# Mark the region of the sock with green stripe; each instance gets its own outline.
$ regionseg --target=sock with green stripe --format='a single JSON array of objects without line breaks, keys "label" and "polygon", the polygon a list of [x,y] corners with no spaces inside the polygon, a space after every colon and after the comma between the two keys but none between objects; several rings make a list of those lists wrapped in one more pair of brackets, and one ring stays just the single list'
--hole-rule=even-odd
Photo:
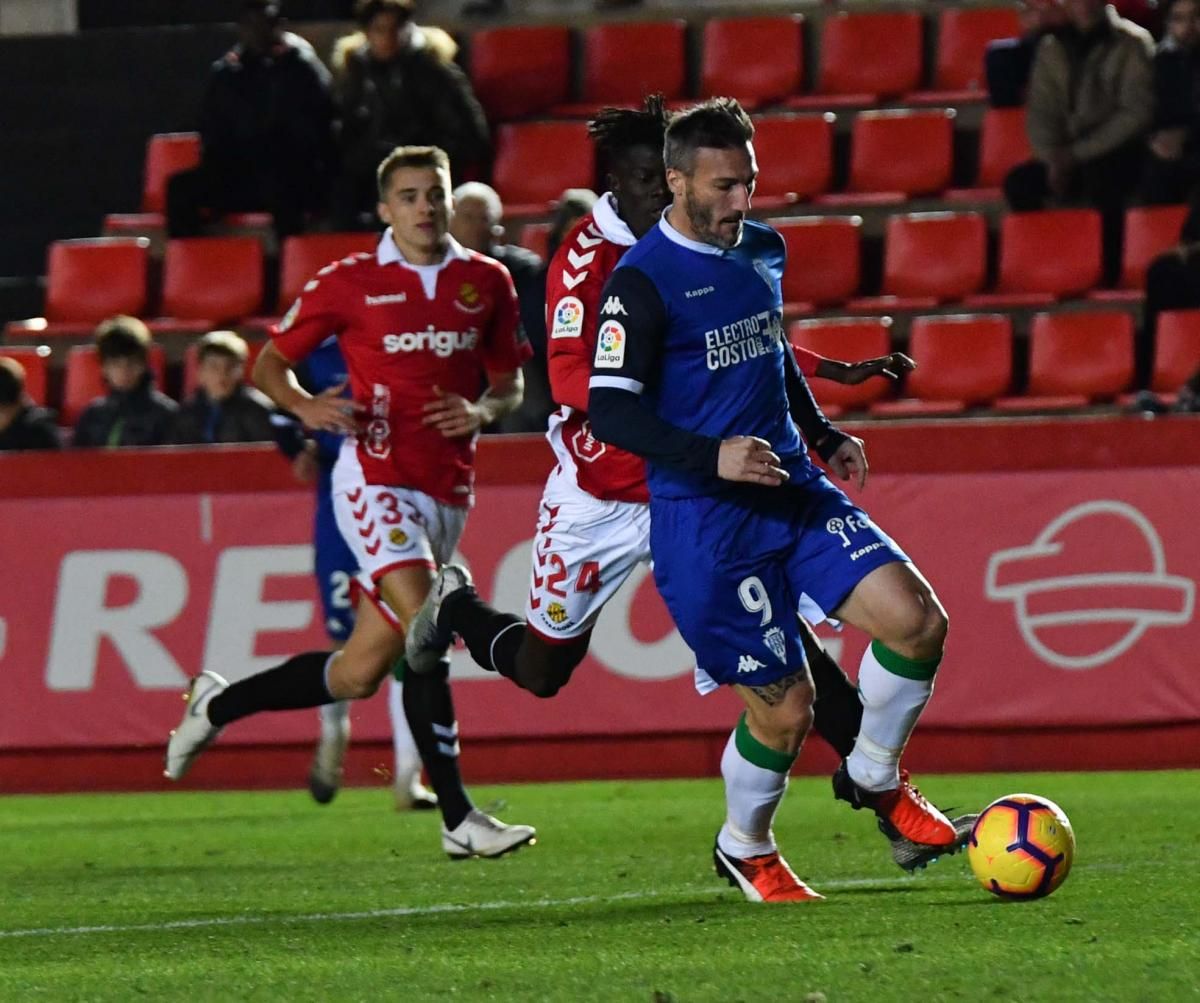
[{"label": "sock with green stripe", "polygon": [[861,659],[858,683],[863,712],[861,728],[852,752],[846,761],[850,777],[860,787],[869,791],[891,790],[898,785],[900,757],[921,713],[931,696],[940,656],[926,660],[913,660],[898,654],[878,641],[872,641]]},{"label": "sock with green stripe", "polygon": [[727,818],[716,839],[722,851],[733,857],[744,858],[770,853],[776,849],[772,828],[774,816],[786,789],[789,771],[796,757],[792,754],[778,751],[763,744],[751,734],[744,712],[728,741],[721,760],[721,769],[726,788]]}]

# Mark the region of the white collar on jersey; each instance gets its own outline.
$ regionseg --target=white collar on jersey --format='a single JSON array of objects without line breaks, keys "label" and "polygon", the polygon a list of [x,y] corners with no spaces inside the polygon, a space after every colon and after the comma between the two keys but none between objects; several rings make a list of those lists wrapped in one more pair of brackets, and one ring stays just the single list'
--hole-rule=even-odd
[{"label": "white collar on jersey", "polygon": [[393,232],[390,225],[384,232],[377,248],[377,261],[380,266],[393,263],[397,263],[410,268],[434,268],[439,269],[454,260],[469,260],[469,253],[451,236],[447,234],[447,248],[445,256],[440,263],[430,266],[423,266],[413,265],[405,259],[392,237]]},{"label": "white collar on jersey", "polygon": [[725,253],[724,249],[716,246],[696,241],[686,237],[669,224],[667,217],[670,207],[663,212],[658,224],[659,228],[668,239],[677,244],[698,253],[714,255],[721,255]]},{"label": "white collar on jersey", "polygon": [[637,239],[623,219],[618,215],[614,198],[611,192],[605,192],[594,205],[592,211],[593,220],[604,238],[609,242],[623,246],[632,246]]}]

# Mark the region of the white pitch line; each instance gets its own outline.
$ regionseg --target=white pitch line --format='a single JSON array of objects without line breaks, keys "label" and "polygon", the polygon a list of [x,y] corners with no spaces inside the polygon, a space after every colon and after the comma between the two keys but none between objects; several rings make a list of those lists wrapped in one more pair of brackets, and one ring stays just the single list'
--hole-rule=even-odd
[{"label": "white pitch line", "polygon": [[[70,927],[52,927],[0,930],[0,940],[5,939],[180,930],[276,924],[339,922],[493,911],[514,908],[537,908],[542,909],[644,900],[699,893],[719,893],[719,887],[694,885],[689,887],[657,891],[634,891],[605,896],[598,895],[528,901],[498,901],[478,903],[444,903],[425,906],[399,907],[373,910],[303,914],[260,914],[213,917],[138,924],[111,924]],[[912,880],[915,885],[957,876],[948,874],[930,875],[917,879],[903,877],[845,879],[813,882],[818,889],[887,888]]]}]

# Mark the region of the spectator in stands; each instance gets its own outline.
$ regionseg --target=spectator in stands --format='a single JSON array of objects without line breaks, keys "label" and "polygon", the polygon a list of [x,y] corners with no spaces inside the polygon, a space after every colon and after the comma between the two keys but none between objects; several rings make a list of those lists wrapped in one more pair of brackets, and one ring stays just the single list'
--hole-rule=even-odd
[{"label": "spectator in stands", "polygon": [[1014,167],[1005,180],[1005,195],[1014,210],[1041,210],[1050,198],[1059,203],[1083,203],[1099,209],[1104,219],[1106,281],[1112,283],[1118,275],[1124,207],[1139,184],[1144,156],[1144,142],[1153,117],[1152,37],[1144,29],[1121,18],[1100,0],[1064,0],[1069,24],[1058,32],[1044,36],[1038,44],[1030,82],[1027,128],[1035,159]]},{"label": "spectator in stands", "polygon": [[397,145],[436,145],[445,150],[460,177],[476,177],[486,172],[492,156],[486,117],[464,73],[452,62],[458,46],[442,31],[414,24],[414,0],[360,0],[355,12],[361,30],[336,43],[333,59],[341,112],[341,175],[338,186],[337,211],[341,227],[374,227],[377,197],[375,170],[380,161]]},{"label": "spectator in stands", "polygon": [[88,447],[147,446],[168,443],[178,405],[155,389],[153,377],[148,364],[151,335],[145,324],[132,316],[117,316],[102,322],[96,330],[95,339],[103,377],[108,389],[107,395],[91,402],[79,417],[74,434],[74,445]]},{"label": "spectator in stands", "polygon": [[273,408],[268,398],[256,389],[245,384],[244,380],[248,351],[247,343],[233,331],[220,330],[207,333],[198,344],[197,388],[177,413],[171,438],[174,443],[225,443],[273,441],[276,437],[271,420]]},{"label": "spectator in stands", "polygon": [[336,163],[331,76],[307,40],[284,30],[277,0],[243,0],[239,25],[240,41],[211,68],[200,112],[202,151],[200,167],[174,175],[167,184],[168,232],[175,237],[200,233],[203,215],[253,211],[270,211],[279,236],[303,231],[307,214],[320,214],[327,209]]},{"label": "spectator in stands", "polygon": [[1190,211],[1185,219],[1178,244],[1154,259],[1147,268],[1143,321],[1135,347],[1135,364],[1136,386],[1146,386],[1150,378],[1158,315],[1165,310],[1200,308],[1200,189],[1193,193]]},{"label": "spectator in stands", "polygon": [[53,413],[34,404],[25,392],[25,370],[15,359],[0,356],[0,451],[61,449],[61,442]]},{"label": "spectator in stands", "polygon": [[1166,34],[1156,53],[1154,63],[1155,117],[1150,137],[1143,186],[1143,198],[1151,204],[1183,202],[1187,200],[1200,178],[1200,0],[1173,0],[1166,15]]},{"label": "spectator in stands", "polygon": [[988,44],[985,51],[985,72],[990,101],[993,107],[1016,107],[1024,105],[1035,54],[1041,38],[1061,28],[1066,22],[1064,10],[1059,0],[1026,0],[1018,6],[1022,34],[1018,38],[998,39]]}]

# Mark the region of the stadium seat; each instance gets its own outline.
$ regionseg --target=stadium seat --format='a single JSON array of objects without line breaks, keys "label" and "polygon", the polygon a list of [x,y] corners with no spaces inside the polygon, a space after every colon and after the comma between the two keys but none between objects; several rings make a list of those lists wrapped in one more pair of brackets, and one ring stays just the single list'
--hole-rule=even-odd
[{"label": "stadium seat", "polygon": [[923,30],[921,14],[913,11],[875,13],[836,13],[826,17],[821,28],[816,93],[792,98],[788,105],[804,108],[820,108],[833,106],[868,107],[879,104],[882,100],[915,90],[921,83],[923,60]]},{"label": "stadium seat", "polygon": [[860,281],[860,253],[862,218],[858,216],[819,216],[815,217],[796,217],[768,220],[783,236],[787,250],[787,263],[782,282],[785,315],[789,317],[810,311],[815,307],[842,303],[857,291]]},{"label": "stadium seat", "polygon": [[754,146],[760,169],[753,201],[756,209],[772,209],[806,200],[828,191],[833,178],[833,152],[835,116],[831,113],[820,115],[783,114],[755,118]]},{"label": "stadium seat", "polygon": [[497,131],[496,151],[493,169],[493,182],[503,201],[506,219],[545,214],[565,189],[575,187],[591,188],[594,184],[594,163],[592,147],[584,121],[548,121],[502,125]]},{"label": "stadium seat", "polygon": [[[105,395],[107,391],[103,380],[98,352],[94,344],[74,346],[68,353],[67,358],[60,423],[66,425],[73,425],[84,408],[95,398]],[[162,345],[152,344],[149,350],[149,366],[155,377],[157,387],[160,391],[164,389],[165,359]]]},{"label": "stadium seat", "polygon": [[502,122],[544,114],[551,108],[568,100],[570,84],[570,31],[564,26],[522,26],[475,31],[470,38],[469,66],[472,85],[491,122]]},{"label": "stadium seat", "polygon": [[951,7],[939,13],[933,89],[928,91],[916,91],[905,96],[905,101],[910,103],[957,104],[985,99],[987,95],[984,68],[984,54],[987,44],[996,39],[1016,37],[1022,33],[1016,7],[987,8]]},{"label": "stadium seat", "polygon": [[[803,82],[803,15],[794,14],[777,16],[711,18],[704,24],[700,84],[700,97],[733,96],[748,108],[774,103],[800,92]],[[772,58],[764,59],[762,54],[770,52]]]},{"label": "stadium seat", "polygon": [[6,337],[34,334],[49,336],[76,336],[90,334],[94,325],[102,319],[117,314],[141,315],[146,311],[147,295],[148,241],[144,238],[103,237],[53,241],[47,252],[45,316],[6,325]]},{"label": "stadium seat", "polygon": [[1146,271],[1153,259],[1180,242],[1183,224],[1188,212],[1186,204],[1128,208],[1125,217],[1124,239],[1122,247],[1122,270],[1118,288],[1111,290],[1095,290],[1088,297],[1097,300],[1127,302],[1140,300],[1144,292]]},{"label": "stadium seat", "polygon": [[984,283],[986,272],[986,223],[979,213],[929,212],[891,215],[886,221],[883,296],[854,300],[849,305],[849,309],[910,310],[932,307],[941,302],[956,301],[978,291]]},{"label": "stadium seat", "polygon": [[925,110],[895,109],[882,111],[868,111],[858,114],[852,126],[850,172],[846,193],[822,196],[821,201],[840,203],[862,201],[869,195],[868,201],[899,203],[911,197],[941,192],[950,183],[953,158],[953,109]]},{"label": "stadium seat", "polygon": [[1040,313],[1034,316],[1030,333],[1030,355],[1028,388],[1025,396],[999,399],[995,406],[1001,410],[1022,411],[1082,407],[1094,401],[1114,399],[1129,386],[1133,375],[1133,346],[1134,328],[1132,316],[1124,311]]},{"label": "stadium seat", "polygon": [[152,330],[161,331],[176,328],[187,330],[206,328],[252,316],[263,307],[263,250],[259,241],[249,237],[199,237],[168,241],[164,258],[162,316],[151,323]]},{"label": "stadium seat", "polygon": [[25,393],[38,405],[47,407],[49,398],[49,373],[51,358],[50,347],[43,345],[0,346],[0,357],[13,359],[21,365],[25,373]]},{"label": "stadium seat", "polygon": [[872,406],[872,413],[895,417],[960,413],[969,406],[989,403],[1008,391],[1012,377],[1012,324],[1007,315],[988,314],[984,315],[947,315],[915,318],[910,328],[908,354],[917,362],[917,369],[908,374],[905,387],[906,399],[880,402]]},{"label": "stadium seat", "polygon": [[[196,342],[192,342],[185,349],[183,359],[183,376],[181,398],[185,399],[195,391],[197,384],[197,376],[199,361],[199,346]],[[247,340],[248,353],[245,374],[248,382],[256,359],[267,342],[266,340]]]},{"label": "stadium seat", "polygon": [[[825,357],[849,361],[859,361],[884,355],[891,351],[890,340],[891,317],[866,319],[837,318],[795,321],[789,328],[789,339],[792,344]],[[885,396],[891,388],[883,379],[870,379],[856,386],[843,385],[827,380],[813,380],[811,385],[818,402],[824,407],[828,405],[840,409],[863,409]]]},{"label": "stadium seat", "polygon": [[1157,324],[1151,389],[1159,393],[1174,394],[1192,376],[1200,369],[1200,309],[1163,311],[1159,314]]},{"label": "stadium seat", "polygon": [[196,167],[200,163],[201,151],[200,134],[193,132],[179,132],[153,135],[147,142],[141,207],[143,212],[165,212],[167,181],[173,174]]},{"label": "stadium seat", "polygon": [[1099,214],[1091,209],[1063,209],[1037,212],[1007,213],[1001,221],[999,274],[995,292],[969,297],[968,304],[984,306],[1033,306],[1050,303],[1059,298],[1079,295],[1098,285],[1101,274],[1101,226]]},{"label": "stadium seat", "polygon": [[681,20],[597,24],[585,30],[582,37],[583,61],[580,103],[558,105],[551,111],[556,115],[587,117],[604,105],[638,105],[648,93],[662,93],[668,101],[683,98],[686,86],[686,22]]},{"label": "stadium seat", "polygon": [[316,272],[330,263],[359,252],[373,252],[380,240],[376,233],[317,233],[291,236],[284,239],[280,259],[280,287],[277,309],[278,314],[283,314],[300,294],[304,285],[315,276]]},{"label": "stadium seat", "polygon": [[1002,199],[1002,189],[1006,175],[1015,166],[1033,157],[1026,129],[1025,108],[989,108],[984,113],[980,129],[979,162],[975,187],[963,189],[952,189],[946,193],[946,198],[976,201]]}]

